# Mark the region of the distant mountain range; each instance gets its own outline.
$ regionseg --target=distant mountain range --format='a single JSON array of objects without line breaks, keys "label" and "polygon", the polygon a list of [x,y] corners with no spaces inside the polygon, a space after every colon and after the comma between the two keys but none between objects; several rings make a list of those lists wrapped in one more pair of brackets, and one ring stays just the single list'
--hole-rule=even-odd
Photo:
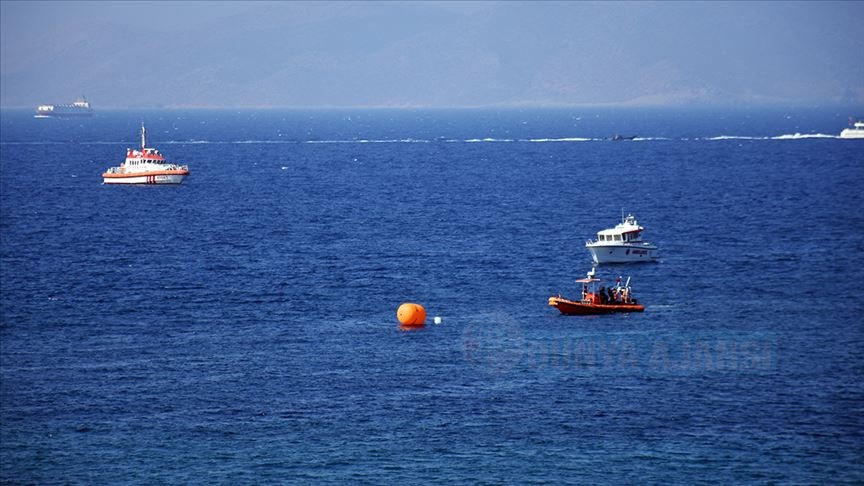
[{"label": "distant mountain range", "polygon": [[64,102],[85,93],[96,107],[157,106],[467,106],[490,105],[660,105],[754,103],[864,103],[864,65],[859,59],[864,47],[864,3],[682,3],[590,3],[586,2],[416,3],[222,3],[74,4],[78,7],[46,13],[47,3],[3,2],[0,104],[5,107]]}]

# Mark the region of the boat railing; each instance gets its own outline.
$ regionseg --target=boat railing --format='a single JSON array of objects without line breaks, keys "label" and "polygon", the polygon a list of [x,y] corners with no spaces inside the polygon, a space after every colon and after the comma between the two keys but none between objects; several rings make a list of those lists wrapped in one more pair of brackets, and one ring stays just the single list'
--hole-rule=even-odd
[{"label": "boat railing", "polygon": [[166,171],[188,171],[188,165],[183,165],[169,164],[160,168],[159,170]]},{"label": "boat railing", "polygon": [[[160,170],[173,172],[174,171],[180,172],[185,171],[189,172],[188,165],[172,165],[167,167],[161,168]],[[123,167],[118,167],[111,167],[104,173],[111,174],[123,174],[127,173]]]}]

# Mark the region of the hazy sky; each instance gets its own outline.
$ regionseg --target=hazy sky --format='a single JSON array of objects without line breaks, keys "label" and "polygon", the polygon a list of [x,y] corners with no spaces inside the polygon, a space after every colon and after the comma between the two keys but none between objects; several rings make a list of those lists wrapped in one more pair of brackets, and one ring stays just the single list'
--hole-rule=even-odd
[{"label": "hazy sky", "polygon": [[261,106],[338,106],[624,105],[801,103],[864,103],[864,2],[226,2],[80,2],[0,1],[0,106],[31,107],[40,103],[61,103],[85,94],[95,107],[160,106],[256,107]]}]

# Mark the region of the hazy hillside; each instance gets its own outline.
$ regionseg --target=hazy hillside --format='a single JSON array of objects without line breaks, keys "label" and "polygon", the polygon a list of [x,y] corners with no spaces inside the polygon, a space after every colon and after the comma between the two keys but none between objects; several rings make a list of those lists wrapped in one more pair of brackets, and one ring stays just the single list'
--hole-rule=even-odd
[{"label": "hazy hillside", "polygon": [[42,102],[61,102],[85,93],[96,106],[279,106],[561,104],[625,103],[630,104],[794,102],[864,102],[864,3],[516,3],[197,3],[76,3],[2,2],[0,94],[3,106],[29,106]]}]

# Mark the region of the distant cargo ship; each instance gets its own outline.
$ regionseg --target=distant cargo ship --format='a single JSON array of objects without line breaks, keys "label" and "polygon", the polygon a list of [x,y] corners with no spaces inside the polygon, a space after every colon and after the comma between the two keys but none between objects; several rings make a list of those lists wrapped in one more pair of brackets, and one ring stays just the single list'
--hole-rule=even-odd
[{"label": "distant cargo ship", "polygon": [[39,105],[36,109],[35,118],[66,117],[85,117],[93,115],[93,111],[89,103],[84,97],[77,99],[71,104],[49,105]]}]

